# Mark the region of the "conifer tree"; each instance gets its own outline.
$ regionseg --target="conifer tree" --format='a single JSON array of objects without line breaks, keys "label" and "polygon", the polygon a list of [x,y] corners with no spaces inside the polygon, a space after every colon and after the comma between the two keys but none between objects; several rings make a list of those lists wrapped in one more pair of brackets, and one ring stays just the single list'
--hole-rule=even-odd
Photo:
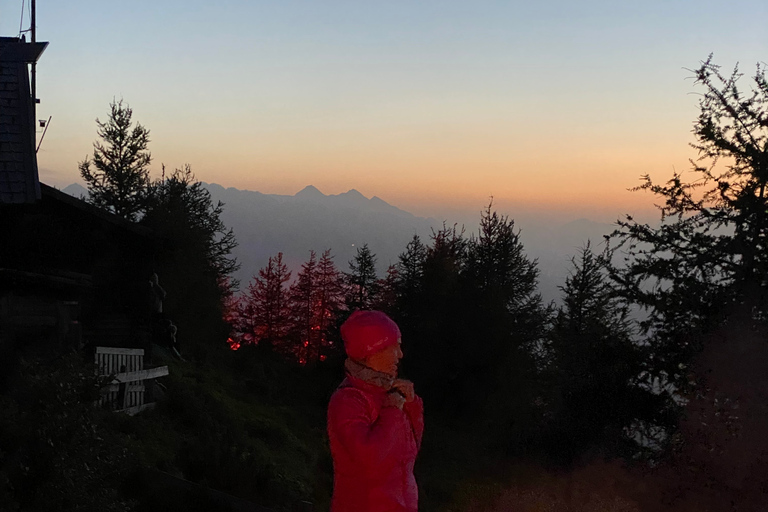
[{"label": "conifer tree", "polygon": [[288,290],[286,284],[289,280],[291,274],[282,260],[282,251],[277,256],[269,258],[266,266],[260,269],[258,274],[249,285],[245,296],[244,313],[246,324],[256,343],[267,346],[282,347],[289,330],[291,319],[290,315]]},{"label": "conifer tree", "polygon": [[387,269],[385,277],[377,281],[378,294],[372,308],[383,311],[391,315],[395,314],[398,300],[398,291],[400,279],[398,270],[396,265],[390,265]]},{"label": "conifer tree", "polygon": [[531,439],[538,435],[540,412],[537,402],[543,391],[541,374],[546,336],[551,314],[549,306],[544,305],[538,292],[538,270],[536,261],[527,256],[514,220],[497,213],[490,202],[481,215],[479,232],[469,240],[463,282],[472,328],[465,336],[472,336],[480,343],[472,350],[468,350],[465,359],[466,387],[475,391],[488,390],[489,400],[483,412],[494,423],[497,436],[506,436],[505,442],[510,450],[517,450],[531,443]]},{"label": "conifer tree", "polygon": [[547,443],[547,449],[560,459],[569,461],[587,448],[599,446],[612,455],[627,454],[637,448],[627,435],[638,421],[655,420],[657,401],[648,388],[640,385],[640,378],[644,371],[645,348],[633,340],[634,332],[627,305],[611,286],[604,261],[594,254],[589,241],[576,258],[571,258],[572,269],[561,289],[564,301],[558,309],[550,335],[551,342],[547,372],[552,377],[556,396],[552,409],[551,435]]},{"label": "conifer tree", "polygon": [[317,266],[316,278],[317,298],[315,302],[317,310],[317,328],[318,333],[316,341],[318,345],[318,353],[321,360],[327,356],[326,352],[331,351],[337,346],[338,340],[332,333],[336,320],[344,305],[344,286],[342,274],[336,267],[329,248],[322,254]]},{"label": "conifer tree", "polygon": [[538,272],[536,261],[527,259],[520,238],[520,231],[515,229],[515,221],[494,211],[492,201],[482,214],[478,236],[472,240],[470,247],[470,257],[468,261],[468,271],[475,283],[483,292],[496,296],[512,310],[522,306],[530,300],[539,300],[536,291]]},{"label": "conifer tree", "polygon": [[399,255],[397,264],[398,280],[398,285],[399,293],[409,296],[415,295],[419,290],[423,283],[424,267],[427,252],[418,235],[414,234],[413,238],[408,243],[404,252]]},{"label": "conifer tree", "polygon": [[[418,240],[413,239],[401,261],[406,260],[411,268],[406,267],[406,276],[414,279],[412,288],[401,295],[398,318],[403,338],[403,349],[406,355],[403,360],[402,368],[409,377],[419,384],[420,392],[433,406],[435,410],[458,409],[462,404],[458,393],[461,385],[461,370],[469,340],[464,335],[472,321],[467,315],[466,296],[463,292],[460,273],[465,264],[467,242],[463,235],[463,230],[443,224],[442,228],[432,233],[430,246],[424,248]],[[423,253],[423,262],[419,262]]]},{"label": "conifer tree", "polygon": [[612,234],[613,254],[625,253],[624,261],[613,269],[612,275],[627,300],[645,310],[648,318],[640,324],[651,348],[653,378],[683,390],[690,384],[686,369],[701,346],[702,334],[730,316],[730,322],[741,323],[766,312],[768,260],[765,241],[768,236],[768,200],[766,188],[768,181],[768,86],[764,68],[758,64],[750,92],[745,93],[738,85],[742,75],[736,68],[730,76],[722,74],[710,56],[694,73],[695,83],[704,89],[699,102],[699,115],[693,128],[699,159],[692,162],[694,178],[690,179],[677,171],[667,183],[659,184],[646,175],[637,189],[652,192],[659,201],[661,224],[657,226],[638,222],[629,215],[618,222],[619,228]]},{"label": "conifer tree", "polygon": [[[216,342],[222,346],[229,333],[229,326],[224,319],[226,296],[237,288],[237,282],[229,275],[240,266],[230,252],[237,244],[232,229],[227,229],[221,219],[223,204],[213,202],[209,193],[194,176],[187,164],[181,169],[177,169],[167,178],[155,181],[150,187],[141,224],[152,229],[165,242],[161,251],[156,255],[157,272],[167,293],[164,306],[168,315],[178,327],[178,337],[186,347],[192,349],[195,357],[205,358],[207,350]],[[228,290],[222,289],[223,285],[229,286]]]},{"label": "conifer tree", "polygon": [[495,319],[488,318],[488,325],[499,325],[512,322],[504,328],[516,333],[520,348],[529,354],[535,354],[535,345],[542,341],[543,327],[548,314],[537,291],[539,273],[536,261],[527,258],[520,236],[520,230],[516,230],[514,220],[499,214],[494,210],[491,202],[481,216],[479,232],[477,237],[473,237],[470,243],[466,273],[473,286],[479,294],[478,301],[487,313],[495,316]]},{"label": "conifer tree", "polygon": [[424,283],[424,266],[426,259],[426,248],[418,235],[414,235],[408,243],[404,252],[399,255],[396,265],[397,277],[395,283],[395,291],[396,299],[392,313],[403,323],[408,323],[412,317],[417,314],[418,304],[421,299],[422,287]]},{"label": "conifer tree", "polygon": [[137,122],[132,128],[132,109],[120,100],[110,104],[110,112],[108,120],[103,123],[97,118],[97,133],[101,141],[95,141],[92,160],[87,157],[79,164],[80,173],[88,188],[90,201],[97,206],[107,209],[128,220],[136,220],[144,210],[147,191],[149,184],[149,165],[152,157],[147,149],[149,141],[149,131]]},{"label": "conifer tree", "polygon": [[348,285],[347,306],[350,311],[358,309],[370,309],[376,298],[378,291],[377,275],[375,267],[376,261],[376,257],[370,250],[367,243],[357,249],[356,254],[353,260],[349,261],[350,272],[345,274]]},{"label": "conifer tree", "polygon": [[318,266],[315,252],[310,250],[310,257],[303,265],[289,291],[292,326],[290,353],[301,365],[316,361],[319,357],[320,336],[319,327],[320,322],[317,305],[318,295],[317,278]]},{"label": "conifer tree", "polygon": [[236,289],[239,283],[230,276],[240,267],[236,260],[231,254],[237,243],[233,230],[226,227],[221,218],[225,204],[220,201],[214,203],[208,190],[195,177],[189,164],[185,164],[182,168],[176,169],[167,178],[163,167],[164,177],[151,183],[148,189],[145,201],[146,213],[142,223],[157,230],[172,238],[177,245],[184,248],[185,253],[201,255],[207,263],[208,271],[213,272],[221,280],[226,280],[231,289]]}]

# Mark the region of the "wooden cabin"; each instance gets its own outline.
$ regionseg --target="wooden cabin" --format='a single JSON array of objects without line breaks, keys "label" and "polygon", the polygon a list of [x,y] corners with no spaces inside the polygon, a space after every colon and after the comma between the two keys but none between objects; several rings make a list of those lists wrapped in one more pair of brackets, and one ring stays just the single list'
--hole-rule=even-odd
[{"label": "wooden cabin", "polygon": [[12,371],[19,356],[27,352],[54,356],[66,350],[87,350],[93,358],[96,346],[143,350],[147,361],[151,354],[149,278],[154,271],[155,255],[159,246],[158,240],[152,231],[44,184],[38,178],[33,100],[30,93],[28,65],[36,61],[48,43],[29,43],[17,38],[0,38],[0,234],[0,391]]}]

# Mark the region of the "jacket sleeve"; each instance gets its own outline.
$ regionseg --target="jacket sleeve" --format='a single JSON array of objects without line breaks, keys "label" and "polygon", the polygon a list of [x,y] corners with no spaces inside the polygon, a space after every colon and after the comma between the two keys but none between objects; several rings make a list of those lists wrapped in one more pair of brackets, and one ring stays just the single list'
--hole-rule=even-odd
[{"label": "jacket sleeve", "polygon": [[420,449],[422,441],[424,426],[423,401],[417,394],[413,401],[404,403],[403,409],[409,420],[416,442],[418,450]]},{"label": "jacket sleeve", "polygon": [[355,389],[342,389],[333,395],[330,402],[328,412],[328,424],[329,436],[334,437],[353,459],[366,466],[377,466],[398,450],[398,437],[402,436],[402,429],[406,427],[404,417],[400,410],[394,407],[385,407],[381,409],[377,418],[372,418],[371,408],[364,396]]}]

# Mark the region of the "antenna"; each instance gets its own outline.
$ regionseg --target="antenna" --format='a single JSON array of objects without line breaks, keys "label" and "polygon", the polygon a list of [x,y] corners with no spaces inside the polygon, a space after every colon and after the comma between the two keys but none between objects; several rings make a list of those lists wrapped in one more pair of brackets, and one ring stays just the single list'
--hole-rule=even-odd
[{"label": "antenna", "polygon": [[[33,116],[32,119],[36,119],[36,105],[39,101],[36,94],[36,62],[31,62],[31,93],[33,102],[32,103],[32,112]],[[36,43],[36,0],[31,0],[31,42]]]}]

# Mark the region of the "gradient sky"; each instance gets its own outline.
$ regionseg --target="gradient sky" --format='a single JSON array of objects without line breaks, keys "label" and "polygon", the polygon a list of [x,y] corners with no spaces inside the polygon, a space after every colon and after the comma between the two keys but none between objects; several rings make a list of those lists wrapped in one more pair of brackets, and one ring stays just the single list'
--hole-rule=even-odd
[{"label": "gradient sky", "polygon": [[[650,196],[626,192],[644,172],[662,180],[677,170],[689,168],[691,128],[698,110],[691,70],[711,52],[728,71],[738,62],[748,76],[757,62],[768,60],[768,4],[765,0],[617,2],[613,1],[372,1],[136,0],[121,2],[98,0],[37,0],[38,40],[51,43],[38,64],[38,119],[53,118],[38,156],[42,182],[62,187],[80,180],[76,164],[91,153],[96,118],[106,119],[110,100],[123,98],[134,110],[134,118],[150,130],[154,172],[190,163],[199,180],[268,193],[293,194],[310,183],[329,195],[353,188],[421,215],[441,216],[452,210],[480,210],[492,194],[507,214],[526,209],[559,210],[609,216],[650,206]],[[0,0],[0,35],[18,34],[22,0]]]}]

